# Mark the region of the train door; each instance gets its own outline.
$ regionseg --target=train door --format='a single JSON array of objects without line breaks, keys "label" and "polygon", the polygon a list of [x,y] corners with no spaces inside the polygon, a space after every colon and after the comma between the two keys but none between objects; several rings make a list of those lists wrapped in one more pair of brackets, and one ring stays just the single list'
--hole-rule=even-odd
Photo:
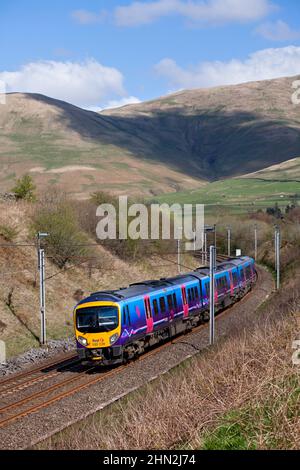
[{"label": "train door", "polygon": [[150,304],[150,300],[149,296],[145,296],[144,299],[144,303],[146,319],[146,324],[147,326],[146,333],[149,333],[153,331],[153,320],[151,308]]},{"label": "train door", "polygon": [[188,317],[189,311],[189,307],[187,299],[186,291],[186,287],[184,286],[185,285],[181,286],[182,297],[183,307],[183,315],[184,317]]}]

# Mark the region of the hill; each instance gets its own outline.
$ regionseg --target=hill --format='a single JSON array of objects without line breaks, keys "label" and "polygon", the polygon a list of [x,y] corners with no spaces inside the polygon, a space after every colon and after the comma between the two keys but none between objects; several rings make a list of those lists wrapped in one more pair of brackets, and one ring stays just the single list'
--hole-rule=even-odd
[{"label": "hill", "polygon": [[61,185],[78,198],[98,189],[154,195],[166,192],[188,191],[202,186],[204,181],[211,181],[253,173],[284,162],[300,155],[300,106],[292,104],[292,83],[298,77],[291,77],[216,88],[183,91],[155,100],[97,113],[81,109],[67,103],[40,95],[15,93],[7,95],[7,104],[0,109],[0,162],[1,166],[0,183],[2,188],[9,189],[15,177],[27,171],[31,172],[40,187],[48,183]]},{"label": "hill", "polygon": [[206,184],[204,187],[195,190],[181,191],[176,193],[164,194],[155,198],[156,201],[161,203],[165,202],[170,204],[175,203],[202,203],[206,205],[206,213],[215,212],[217,208],[225,208],[230,212],[240,212],[251,211],[273,206],[278,203],[282,208],[300,199],[300,158],[298,157],[279,164],[273,165],[262,170],[238,177],[223,179]]},{"label": "hill", "polygon": [[[283,162],[299,155],[300,147],[300,107],[292,103],[292,84],[298,77],[292,77],[207,89],[200,89],[179,92],[160,99],[103,112],[101,116],[108,116],[115,125],[129,134],[130,129],[135,129],[135,134],[146,141],[147,137],[151,136],[151,141],[145,151],[149,157],[175,165],[183,171],[211,180],[241,175],[260,170],[266,167]],[[125,143],[130,149],[130,139]]]},{"label": "hill", "polygon": [[83,197],[96,190],[102,189],[117,193],[124,192],[132,194],[155,194],[183,189],[187,187],[191,189],[201,186],[201,180],[195,176],[183,175],[177,170],[171,168],[162,161],[154,164],[152,160],[147,160],[142,153],[133,153],[121,145],[117,146],[117,129],[105,118],[96,113],[84,110],[67,103],[40,95],[15,93],[7,95],[6,105],[0,107],[0,190],[9,190],[13,185],[15,178],[26,172],[31,173],[40,189],[48,184],[61,186],[76,197]]}]

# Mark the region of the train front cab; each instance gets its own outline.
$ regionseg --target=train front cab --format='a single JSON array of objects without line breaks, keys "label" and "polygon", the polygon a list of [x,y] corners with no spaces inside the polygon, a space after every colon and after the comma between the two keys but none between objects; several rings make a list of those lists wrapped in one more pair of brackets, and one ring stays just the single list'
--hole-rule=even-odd
[{"label": "train front cab", "polygon": [[86,361],[98,362],[104,364],[109,364],[122,362],[122,348],[116,344],[120,338],[121,332],[121,309],[119,304],[114,302],[100,301],[80,303],[74,310],[74,326],[75,330],[78,356],[81,360]]}]

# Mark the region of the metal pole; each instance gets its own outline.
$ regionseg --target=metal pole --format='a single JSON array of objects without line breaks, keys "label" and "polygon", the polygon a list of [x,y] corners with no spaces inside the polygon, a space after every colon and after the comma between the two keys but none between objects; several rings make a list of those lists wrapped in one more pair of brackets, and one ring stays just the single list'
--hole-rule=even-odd
[{"label": "metal pole", "polygon": [[201,260],[203,266],[204,263],[204,248],[205,250],[204,245],[205,233],[205,229],[203,229],[202,234],[202,251]]},{"label": "metal pole", "polygon": [[227,229],[227,234],[228,250],[228,257],[232,256],[231,255],[231,229],[229,226]]},{"label": "metal pole", "polygon": [[257,226],[255,223],[254,230],[254,253],[255,253],[254,255],[256,261],[257,259]]},{"label": "metal pole", "polygon": [[195,252],[196,250],[196,232],[194,229],[193,234],[193,248]]},{"label": "metal pole", "polygon": [[40,284],[40,306],[41,324],[41,328],[40,341],[41,345],[45,345],[46,343],[46,321],[45,298],[45,254],[44,249],[39,248],[39,262]]},{"label": "metal pole", "polygon": [[276,289],[279,290],[280,288],[280,243],[280,232],[279,228],[277,228],[275,236],[276,236]]},{"label": "metal pole", "polygon": [[209,341],[210,339],[210,345],[213,345],[215,340],[215,292],[214,277],[216,262],[216,249],[214,246],[210,246],[210,322],[209,326],[210,336]]},{"label": "metal pole", "polygon": [[205,230],[204,237],[204,244],[205,260],[205,265],[207,265],[207,234]]},{"label": "metal pole", "polygon": [[182,272],[181,271],[180,253],[180,241],[178,238],[177,243],[177,259],[178,269],[178,273]]},{"label": "metal pole", "polygon": [[214,224],[214,244],[216,250],[217,248],[217,235],[216,228],[216,224]]}]

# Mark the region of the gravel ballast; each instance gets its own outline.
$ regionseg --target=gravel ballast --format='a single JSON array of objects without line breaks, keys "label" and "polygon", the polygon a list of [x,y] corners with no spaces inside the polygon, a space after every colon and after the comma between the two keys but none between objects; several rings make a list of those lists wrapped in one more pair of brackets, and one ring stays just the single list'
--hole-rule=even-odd
[{"label": "gravel ballast", "polygon": [[75,350],[76,346],[74,338],[66,338],[68,339],[53,340],[49,340],[46,348],[33,348],[29,350],[25,353],[14,358],[9,359],[6,363],[0,365],[0,377],[7,376],[10,374],[16,373],[30,368],[30,366],[37,365],[43,361],[53,358],[59,354],[70,351]]}]

